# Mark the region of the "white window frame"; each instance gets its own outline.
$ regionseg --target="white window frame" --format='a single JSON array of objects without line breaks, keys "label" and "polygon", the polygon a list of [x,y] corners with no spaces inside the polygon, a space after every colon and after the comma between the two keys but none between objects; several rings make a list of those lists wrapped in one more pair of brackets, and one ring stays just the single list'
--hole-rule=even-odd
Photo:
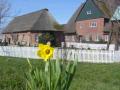
[{"label": "white window frame", "polygon": [[92,13],[92,11],[90,10],[85,12],[88,14],[86,15],[91,15]]},{"label": "white window frame", "polygon": [[92,28],[96,28],[97,26],[97,22],[95,20],[94,22],[90,22],[90,27]]},{"label": "white window frame", "polygon": [[106,41],[110,40],[109,39],[109,35],[104,35],[105,42]]},{"label": "white window frame", "polygon": [[96,41],[101,41],[99,40],[103,38],[100,36],[100,35],[96,35]]},{"label": "white window frame", "polygon": [[90,37],[88,34],[85,38],[86,41],[90,41],[89,37]]}]

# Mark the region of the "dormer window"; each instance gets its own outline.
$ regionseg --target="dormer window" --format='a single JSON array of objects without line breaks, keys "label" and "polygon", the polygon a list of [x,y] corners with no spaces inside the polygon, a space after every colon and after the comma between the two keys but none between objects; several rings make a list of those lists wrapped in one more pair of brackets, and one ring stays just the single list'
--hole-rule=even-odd
[{"label": "dormer window", "polygon": [[87,15],[88,15],[92,14],[91,10],[87,11],[86,10]]}]

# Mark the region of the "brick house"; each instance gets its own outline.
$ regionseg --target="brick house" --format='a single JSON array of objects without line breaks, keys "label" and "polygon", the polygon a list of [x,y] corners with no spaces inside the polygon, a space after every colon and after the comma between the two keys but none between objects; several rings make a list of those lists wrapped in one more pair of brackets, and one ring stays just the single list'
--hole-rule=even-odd
[{"label": "brick house", "polygon": [[[65,38],[66,42],[77,42],[92,41],[96,41],[94,42],[102,40],[104,41],[108,41],[109,37],[109,32],[111,29],[111,23],[109,22],[114,14],[116,10],[120,4],[120,0],[86,0],[86,2],[84,3],[79,7],[71,18],[65,26],[64,31],[65,29]],[[112,1],[112,5],[111,3]]]},{"label": "brick house", "polygon": [[[34,12],[30,13],[20,16],[14,18],[3,31],[4,37],[5,37],[4,40],[6,42],[10,45],[16,45],[20,44],[18,45],[30,46],[34,46],[38,45],[38,37],[44,33],[49,33],[54,35],[55,36],[55,40],[54,40],[55,42],[60,44],[62,42],[63,38],[63,33],[60,29],[59,31],[56,26],[59,26],[58,22],[55,20],[51,14],[48,9],[44,9]],[[58,36],[59,34],[59,38]]]}]

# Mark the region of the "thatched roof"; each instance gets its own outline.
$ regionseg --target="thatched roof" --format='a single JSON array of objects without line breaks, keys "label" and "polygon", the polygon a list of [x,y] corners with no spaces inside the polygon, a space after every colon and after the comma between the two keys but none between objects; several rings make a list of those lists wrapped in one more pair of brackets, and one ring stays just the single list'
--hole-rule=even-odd
[{"label": "thatched roof", "polygon": [[105,2],[105,3],[108,7],[112,14],[113,13],[114,13],[117,7],[120,6],[120,0],[101,0]]},{"label": "thatched roof", "polygon": [[103,13],[103,17],[106,18],[110,18],[112,13],[111,12],[108,6],[109,5],[105,5],[107,4],[102,0],[93,0],[93,1],[101,11]]},{"label": "thatched roof", "polygon": [[105,18],[111,18],[115,12],[115,10],[116,10],[119,5],[120,7],[120,0],[93,0],[98,7],[103,13]]},{"label": "thatched roof", "polygon": [[64,28],[64,32],[67,33],[76,33],[75,27],[75,23],[76,19],[78,16],[78,15],[80,12],[83,6],[83,4],[81,5],[80,6],[73,15],[70,19],[67,24],[65,24]]},{"label": "thatched roof", "polygon": [[[103,13],[103,17],[105,18],[109,18],[110,19],[114,13],[116,9],[120,4],[120,0],[92,0],[95,4],[101,11]],[[82,9],[82,7],[83,9],[85,5],[88,0],[86,0],[86,2],[84,4],[80,5],[80,6],[77,10],[73,15],[65,26],[64,29],[65,33],[70,34],[71,33],[75,33],[76,32],[75,25],[76,20]]]},{"label": "thatched roof", "polygon": [[39,31],[56,31],[58,30],[54,27],[57,25],[59,25],[58,23],[49,12],[48,9],[42,9],[42,10],[34,12],[20,16],[14,18],[8,25],[3,32],[4,33],[10,33],[17,32],[21,32],[32,31],[30,32]]}]

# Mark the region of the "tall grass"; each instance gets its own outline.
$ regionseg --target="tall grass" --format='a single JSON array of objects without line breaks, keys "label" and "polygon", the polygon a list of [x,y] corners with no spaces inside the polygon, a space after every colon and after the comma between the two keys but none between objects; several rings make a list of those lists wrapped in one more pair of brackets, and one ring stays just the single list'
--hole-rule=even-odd
[{"label": "tall grass", "polygon": [[46,62],[45,63],[44,69],[40,69],[36,67],[34,69],[30,63],[30,61],[28,61],[30,65],[30,69],[28,73],[26,75],[27,87],[26,85],[27,90],[69,90],[69,88],[71,85],[71,83],[75,73],[77,64],[77,61],[71,62],[72,61],[66,62],[63,60],[58,60],[52,61],[50,60]]}]

